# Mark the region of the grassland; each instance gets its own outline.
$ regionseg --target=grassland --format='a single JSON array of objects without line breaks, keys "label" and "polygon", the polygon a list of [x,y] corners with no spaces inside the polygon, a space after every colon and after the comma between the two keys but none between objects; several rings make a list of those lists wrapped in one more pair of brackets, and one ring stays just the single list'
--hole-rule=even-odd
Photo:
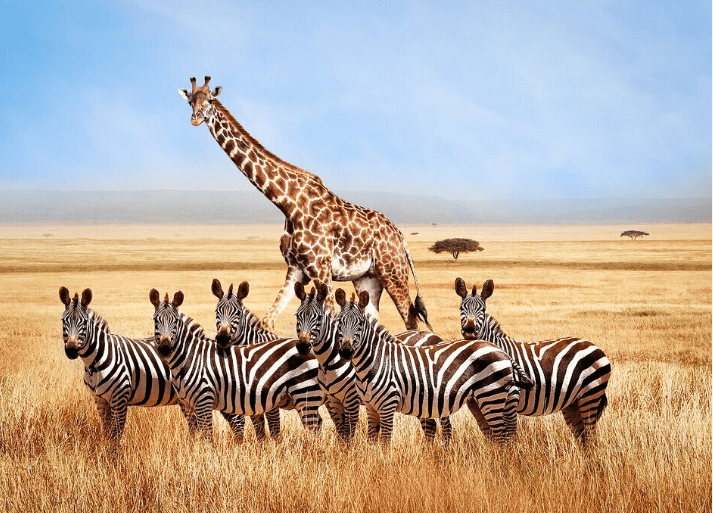
[{"label": "grassland", "polygon": [[[209,291],[212,277],[225,283],[251,282],[246,305],[260,316],[267,310],[284,278],[284,264],[277,248],[280,226],[0,226],[0,503],[9,511],[397,511],[711,511],[711,224],[647,226],[648,240],[619,239],[619,233],[632,226],[541,227],[490,227],[404,226],[417,268],[418,278],[434,329],[445,338],[458,338],[458,298],[452,289],[455,277],[463,277],[469,285],[492,278],[497,286],[488,308],[510,335],[526,340],[576,335],[591,339],[606,351],[615,367],[608,393],[610,403],[598,427],[599,446],[586,454],[577,448],[560,415],[540,419],[520,418],[518,441],[504,449],[486,442],[466,410],[454,415],[455,439],[449,448],[424,444],[416,419],[398,417],[392,447],[368,444],[361,426],[355,444],[347,450],[337,443],[329,420],[318,438],[305,433],[293,412],[283,413],[284,435],[281,443],[255,443],[250,427],[244,445],[234,444],[224,422],[216,417],[217,432],[212,444],[191,437],[177,408],[131,409],[118,457],[113,457],[103,441],[91,398],[81,382],[82,363],[65,359],[62,347],[58,288],[63,284],[73,292],[92,287],[94,307],[117,333],[146,337],[152,330],[149,288],[186,293],[183,309],[213,332],[215,300]],[[486,251],[453,259],[426,251],[435,239],[456,236],[475,237]],[[403,326],[387,296],[382,299],[382,321],[396,332]],[[278,332],[293,334],[295,299],[278,320]]]}]

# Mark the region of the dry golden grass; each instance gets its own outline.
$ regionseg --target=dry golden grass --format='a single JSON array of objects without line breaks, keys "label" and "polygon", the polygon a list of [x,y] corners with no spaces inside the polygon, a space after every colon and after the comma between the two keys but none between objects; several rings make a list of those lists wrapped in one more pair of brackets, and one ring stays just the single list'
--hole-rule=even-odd
[{"label": "dry golden grass", "polygon": [[[223,420],[216,417],[217,431],[213,445],[191,437],[177,408],[131,409],[118,457],[113,459],[101,437],[98,417],[81,379],[82,363],[65,359],[62,347],[58,288],[64,284],[73,292],[90,286],[94,292],[93,306],[117,333],[144,337],[152,332],[149,288],[186,293],[183,309],[212,333],[215,301],[209,290],[214,276],[225,283],[249,280],[252,289],[245,303],[260,316],[268,309],[284,277],[284,264],[276,247],[281,227],[269,226],[4,226],[0,228],[0,501],[10,511],[398,511],[711,511],[711,229],[711,225],[649,226],[650,240],[618,239],[623,227],[401,227],[409,240],[423,296],[436,332],[447,338],[459,338],[457,300],[452,281],[459,275],[470,285],[492,278],[497,286],[488,309],[511,335],[527,340],[576,334],[594,341],[607,352],[615,368],[608,391],[609,405],[599,425],[599,447],[585,454],[577,448],[560,415],[539,419],[521,418],[518,440],[507,448],[486,443],[467,410],[454,415],[455,438],[449,449],[424,444],[417,420],[399,416],[391,448],[366,443],[362,424],[354,445],[347,450],[337,443],[329,420],[318,438],[305,433],[293,412],[284,413],[283,442],[256,444],[250,427],[245,445],[234,444]],[[426,251],[434,240],[451,236],[469,236],[483,243],[485,252],[462,256],[458,261]],[[382,321],[396,332],[403,326],[387,296],[383,296]],[[278,320],[278,332],[293,334],[295,299]]]}]

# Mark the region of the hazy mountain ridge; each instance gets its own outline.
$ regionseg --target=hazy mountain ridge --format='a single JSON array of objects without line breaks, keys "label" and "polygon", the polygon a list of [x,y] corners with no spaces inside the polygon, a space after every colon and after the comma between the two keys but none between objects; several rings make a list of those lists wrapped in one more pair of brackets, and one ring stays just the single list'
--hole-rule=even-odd
[{"label": "hazy mountain ridge", "polygon": [[[256,191],[180,191],[164,190],[142,191],[0,191],[0,223],[114,223],[234,224],[279,223],[285,221],[282,213]],[[490,200],[467,201],[396,193],[347,191],[337,193],[345,200],[383,212],[396,224],[580,224],[663,223],[711,222],[711,198],[640,199]]]}]

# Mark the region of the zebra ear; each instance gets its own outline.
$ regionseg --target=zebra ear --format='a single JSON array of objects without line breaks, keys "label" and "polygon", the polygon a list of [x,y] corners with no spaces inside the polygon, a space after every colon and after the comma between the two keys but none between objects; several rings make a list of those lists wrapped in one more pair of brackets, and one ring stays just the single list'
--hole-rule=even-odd
[{"label": "zebra ear", "polygon": [[303,285],[300,281],[296,281],[294,288],[297,298],[301,300],[299,301],[304,301],[304,300],[306,296],[305,290]]},{"label": "zebra ear", "polygon": [[90,288],[87,288],[82,292],[81,303],[84,308],[85,308],[91,303],[92,299],[92,292]]},{"label": "zebra ear", "polygon": [[457,294],[458,295],[462,298],[465,298],[467,295],[467,288],[465,283],[464,280],[459,277],[455,279],[455,290]]},{"label": "zebra ear", "polygon": [[155,289],[151,289],[149,296],[150,301],[155,308],[157,310],[160,303],[160,295],[158,291],[154,288]]},{"label": "zebra ear", "polygon": [[317,284],[317,301],[321,303],[325,300],[328,295],[329,291],[329,290],[328,286],[324,283],[321,283]]},{"label": "zebra ear", "polygon": [[367,291],[362,291],[359,295],[359,302],[358,304],[361,310],[364,310],[369,303],[369,292]]},{"label": "zebra ear", "polygon": [[343,309],[346,303],[346,294],[344,290],[340,288],[338,288],[335,293],[335,299],[338,305]]},{"label": "zebra ear", "polygon": [[219,299],[222,299],[223,295],[223,291],[222,286],[219,280],[217,279],[213,279],[212,283],[211,288],[212,293]]},{"label": "zebra ear", "polygon": [[249,284],[247,281],[243,281],[239,286],[237,296],[238,300],[241,301],[246,297],[248,296],[249,292]]},{"label": "zebra ear", "polygon": [[481,298],[484,300],[488,299],[492,294],[494,290],[494,284],[493,280],[487,280],[484,284],[481,293]]},{"label": "zebra ear", "polygon": [[69,292],[67,288],[63,286],[59,288],[59,296],[62,303],[66,306],[68,306],[71,301]]},{"label": "zebra ear", "polygon": [[173,302],[172,300],[172,305],[174,309],[178,309],[182,304],[184,299],[184,294],[180,291],[179,291],[174,294]]}]

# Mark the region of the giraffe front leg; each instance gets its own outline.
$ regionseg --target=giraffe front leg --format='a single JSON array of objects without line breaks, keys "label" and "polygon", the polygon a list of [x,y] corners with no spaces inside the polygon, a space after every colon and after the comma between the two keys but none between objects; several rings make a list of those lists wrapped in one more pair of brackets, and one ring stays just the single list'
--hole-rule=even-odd
[{"label": "giraffe front leg", "polygon": [[294,296],[294,287],[296,282],[301,280],[304,285],[305,276],[302,270],[294,266],[289,266],[285,280],[273,304],[263,318],[263,323],[267,329],[274,332],[274,325],[277,318]]}]

